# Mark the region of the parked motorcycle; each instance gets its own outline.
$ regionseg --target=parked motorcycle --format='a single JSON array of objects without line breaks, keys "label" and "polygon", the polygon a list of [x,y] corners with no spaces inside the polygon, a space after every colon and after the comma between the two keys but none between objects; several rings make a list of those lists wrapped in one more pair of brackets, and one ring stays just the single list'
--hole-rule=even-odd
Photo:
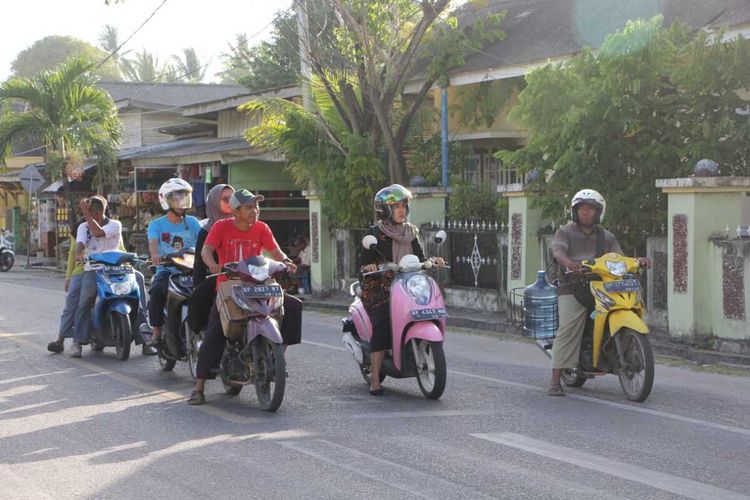
[{"label": "parked motorcycle", "polygon": [[93,312],[93,327],[90,337],[92,350],[100,351],[107,347],[115,346],[118,358],[124,361],[128,359],[132,341],[139,345],[143,343],[143,338],[138,328],[137,321],[140,303],[140,292],[132,265],[139,260],[136,254],[118,251],[89,254],[88,261],[96,270],[97,297]]},{"label": "parked motorcycle", "polygon": [[[561,381],[568,387],[581,387],[589,378],[609,374],[617,374],[625,397],[630,401],[642,402],[647,399],[652,389],[654,377],[654,359],[648,336],[649,330],[643,319],[645,312],[640,282],[636,277],[641,267],[639,260],[612,253],[608,253],[598,258],[582,262],[584,280],[588,281],[595,305],[587,320],[583,335],[578,368],[562,370]],[[538,340],[537,345],[551,358],[552,340]]]},{"label": "parked motorcycle", "polygon": [[286,266],[282,263],[259,255],[239,262],[225,264],[223,271],[230,279],[219,284],[217,295],[217,305],[226,339],[226,345],[218,372],[227,394],[238,395],[245,385],[254,384],[258,401],[264,411],[276,411],[281,405],[285,391],[286,367],[280,325],[283,315],[283,291],[273,276],[286,271]]},{"label": "parked motorcycle", "polygon": [[[392,271],[395,275],[390,290],[390,305],[392,348],[386,352],[380,374],[381,382],[388,376],[395,378],[408,378],[415,377],[424,396],[430,399],[438,399],[443,393],[446,382],[447,369],[443,346],[447,314],[442,294],[438,284],[424,271],[433,267],[430,259],[422,262],[414,255],[405,255],[398,264],[389,263],[377,271],[363,274],[363,280],[374,274]],[[343,319],[343,343],[354,358],[366,383],[370,385],[370,341],[373,333],[372,324],[361,300],[361,284],[355,281],[350,287],[350,295],[355,298],[349,308],[350,317]],[[363,248],[369,249],[377,243],[376,237],[367,234],[362,241]],[[445,240],[447,234],[442,230],[437,233],[435,240],[439,244]]]},{"label": "parked motorcycle", "polygon": [[6,229],[2,229],[0,232],[0,272],[6,272],[11,269],[15,261],[14,244],[14,237],[12,233]]},{"label": "parked motorcycle", "polygon": [[193,332],[188,319],[189,302],[193,292],[193,282],[192,273],[195,257],[194,248],[163,256],[163,265],[174,268],[178,271],[170,275],[164,312],[165,321],[157,350],[160,366],[163,371],[170,371],[174,369],[177,361],[187,362],[192,378],[196,377],[198,351],[202,338],[199,332]]}]

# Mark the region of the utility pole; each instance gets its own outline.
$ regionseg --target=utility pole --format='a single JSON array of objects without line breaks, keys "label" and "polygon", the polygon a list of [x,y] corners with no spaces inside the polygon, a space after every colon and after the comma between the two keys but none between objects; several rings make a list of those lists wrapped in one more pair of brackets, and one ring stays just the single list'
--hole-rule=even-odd
[{"label": "utility pole", "polygon": [[309,60],[310,51],[309,32],[309,21],[306,0],[295,0],[297,12],[300,66],[300,77],[303,102],[303,106],[306,111],[313,111],[313,106],[312,93],[310,83],[312,75],[311,66]]}]

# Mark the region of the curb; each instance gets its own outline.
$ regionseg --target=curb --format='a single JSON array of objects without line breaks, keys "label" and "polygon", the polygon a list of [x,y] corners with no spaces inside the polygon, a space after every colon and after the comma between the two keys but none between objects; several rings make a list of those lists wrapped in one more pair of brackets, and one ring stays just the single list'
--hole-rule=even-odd
[{"label": "curb", "polygon": [[[679,344],[672,342],[662,332],[652,332],[656,335],[650,335],[651,343],[654,353],[660,355],[677,357],[703,365],[717,364],[721,363],[750,369],[750,356],[746,355],[721,352],[693,348],[685,344]],[[454,315],[448,317],[448,326],[472,329],[481,331],[502,333],[517,335],[509,325],[504,315],[499,315],[496,321],[487,320]],[[305,298],[304,304],[310,307],[330,311],[347,312],[349,305],[312,298]]]}]

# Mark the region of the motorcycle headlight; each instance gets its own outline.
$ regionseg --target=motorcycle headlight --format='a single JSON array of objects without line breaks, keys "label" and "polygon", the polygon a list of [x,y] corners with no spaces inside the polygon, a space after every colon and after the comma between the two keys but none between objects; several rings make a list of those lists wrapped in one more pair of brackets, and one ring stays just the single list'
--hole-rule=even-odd
[{"label": "motorcycle headlight", "polygon": [[270,275],[269,274],[269,270],[268,266],[247,266],[251,277],[255,280],[259,282],[264,282],[269,279]]},{"label": "motorcycle headlight", "polygon": [[110,286],[113,294],[118,295],[128,295],[131,291],[131,284],[128,282],[121,282],[119,283],[112,283]]},{"label": "motorcycle headlight", "polygon": [[624,261],[606,261],[606,265],[609,272],[611,274],[614,276],[620,277],[624,276],[627,271],[626,265]]},{"label": "motorcycle headlight", "polygon": [[431,298],[431,288],[429,279],[425,276],[421,274],[415,274],[409,278],[406,284],[408,291],[418,304],[423,305],[428,303]]}]

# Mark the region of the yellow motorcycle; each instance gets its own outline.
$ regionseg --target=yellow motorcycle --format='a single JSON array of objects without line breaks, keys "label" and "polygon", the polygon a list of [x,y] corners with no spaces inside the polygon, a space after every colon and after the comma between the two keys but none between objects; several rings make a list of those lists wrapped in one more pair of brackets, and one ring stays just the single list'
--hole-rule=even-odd
[{"label": "yellow motorcycle", "polygon": [[[608,253],[598,258],[587,260],[582,263],[583,272],[582,277],[587,282],[595,303],[586,322],[581,348],[578,367],[562,370],[561,379],[566,386],[581,387],[589,378],[609,374],[618,374],[623,392],[628,400],[638,402],[645,401],[651,392],[654,378],[654,359],[648,336],[649,330],[644,321],[645,311],[640,282],[636,277],[642,266],[638,259],[622,256],[615,253]],[[544,349],[549,354],[549,344]]]}]

